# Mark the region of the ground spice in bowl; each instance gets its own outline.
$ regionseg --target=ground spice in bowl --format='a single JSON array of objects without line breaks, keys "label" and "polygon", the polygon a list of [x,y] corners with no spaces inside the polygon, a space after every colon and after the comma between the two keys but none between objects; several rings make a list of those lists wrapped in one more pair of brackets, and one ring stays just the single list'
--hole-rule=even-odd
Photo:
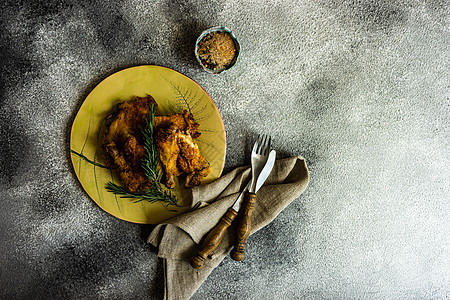
[{"label": "ground spice in bowl", "polygon": [[213,28],[207,31],[205,31],[199,39],[196,49],[196,57],[205,69],[213,73],[219,73],[231,67],[236,60],[239,50],[239,46],[236,39],[232,35],[230,32],[222,27],[217,28]]}]

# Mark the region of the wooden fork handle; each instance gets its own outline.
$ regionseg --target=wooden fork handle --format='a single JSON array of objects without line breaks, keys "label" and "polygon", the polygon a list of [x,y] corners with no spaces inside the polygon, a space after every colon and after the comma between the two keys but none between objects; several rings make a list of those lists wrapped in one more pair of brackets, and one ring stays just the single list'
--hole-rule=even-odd
[{"label": "wooden fork handle", "polygon": [[227,229],[231,224],[235,217],[236,217],[237,213],[233,208],[229,208],[224,216],[220,220],[218,224],[209,232],[202,244],[201,249],[197,253],[197,255],[193,256],[190,263],[193,268],[198,269],[202,268],[205,260],[208,256],[220,243]]},{"label": "wooden fork handle", "polygon": [[239,221],[238,228],[238,238],[234,248],[231,252],[230,256],[233,260],[237,261],[241,261],[244,259],[245,255],[244,251],[246,246],[246,242],[250,234],[251,228],[251,218],[255,203],[256,199],[256,193],[246,193],[242,207],[242,216]]}]

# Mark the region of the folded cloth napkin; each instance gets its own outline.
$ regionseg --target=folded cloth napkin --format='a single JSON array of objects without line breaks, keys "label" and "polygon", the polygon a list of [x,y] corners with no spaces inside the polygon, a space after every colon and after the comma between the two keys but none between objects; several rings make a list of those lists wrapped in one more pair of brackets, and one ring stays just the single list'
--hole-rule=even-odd
[{"label": "folded cloth napkin", "polygon": [[[237,224],[238,216],[227,231],[218,247],[213,251],[201,269],[194,269],[190,264],[190,259],[201,246],[202,239],[218,222],[237,198],[251,176],[251,168],[247,166],[238,168],[210,183],[192,189],[193,210],[168,220],[156,226],[148,238],[148,242],[158,248],[158,256],[163,259],[165,288],[164,299],[189,299],[212,271],[220,263],[233,247],[237,234]],[[252,216],[252,234],[268,224],[288,205],[300,195],[306,188],[309,181],[309,173],[304,159],[299,156],[277,160],[271,173],[265,183],[258,192],[254,210]],[[245,255],[252,255],[248,251]]]}]

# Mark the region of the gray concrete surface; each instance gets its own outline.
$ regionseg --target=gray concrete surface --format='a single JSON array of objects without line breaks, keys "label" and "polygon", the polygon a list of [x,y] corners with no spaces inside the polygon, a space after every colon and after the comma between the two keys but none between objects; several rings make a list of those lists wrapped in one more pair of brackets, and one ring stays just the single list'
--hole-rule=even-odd
[{"label": "gray concrete surface", "polygon": [[[225,259],[192,298],[202,299],[448,299],[450,295],[450,84],[449,25],[450,9],[447,1],[384,1],[380,0],[328,1],[243,1],[154,1],[134,0],[116,1],[5,1],[1,6],[0,195],[1,252],[0,299],[162,299],[162,265],[156,256],[156,250],[144,242],[153,226],[135,225],[113,218],[99,209],[84,193],[73,174],[68,152],[69,130],[76,111],[92,88],[108,75],[127,67],[144,64],[158,64],[175,69],[194,79],[211,95],[223,117],[227,133],[226,171],[249,162],[248,153],[254,135],[264,131],[274,136],[274,145],[282,157],[300,154],[306,158],[311,171],[311,182],[305,194],[295,201],[271,224],[252,237],[248,244],[248,257],[242,264]],[[193,43],[200,32],[214,24],[232,28],[242,44],[242,53],[235,68],[219,76],[213,76],[201,70],[193,55]]]}]

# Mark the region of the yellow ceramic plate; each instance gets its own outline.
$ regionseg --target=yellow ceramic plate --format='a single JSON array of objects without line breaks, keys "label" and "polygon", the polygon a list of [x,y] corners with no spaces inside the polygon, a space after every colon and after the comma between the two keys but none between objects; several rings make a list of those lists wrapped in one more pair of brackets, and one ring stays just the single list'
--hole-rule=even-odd
[{"label": "yellow ceramic plate", "polygon": [[210,182],[220,176],[224,165],[226,146],[226,137],[223,122],[217,108],[211,98],[196,82],[176,71],[160,66],[145,65],[126,69],[111,75],[94,88],[84,101],[77,114],[72,126],[70,145],[72,162],[75,172],[85,191],[102,209],[116,217],[131,222],[149,224],[155,224],[185,211],[191,206],[190,192],[183,188],[184,183],[180,181],[174,189],[180,207],[172,206],[166,206],[161,203],[151,203],[147,201],[136,202],[132,199],[119,197],[107,191],[105,187],[108,182],[121,183],[114,171],[103,167],[102,135],[105,129],[105,117],[110,114],[118,103],[129,100],[134,96],[142,96],[151,95],[157,103],[161,115],[181,112],[185,109],[192,113],[195,119],[200,125],[201,136],[196,140],[202,154],[211,165],[211,172],[208,177],[203,180],[202,184]]}]

